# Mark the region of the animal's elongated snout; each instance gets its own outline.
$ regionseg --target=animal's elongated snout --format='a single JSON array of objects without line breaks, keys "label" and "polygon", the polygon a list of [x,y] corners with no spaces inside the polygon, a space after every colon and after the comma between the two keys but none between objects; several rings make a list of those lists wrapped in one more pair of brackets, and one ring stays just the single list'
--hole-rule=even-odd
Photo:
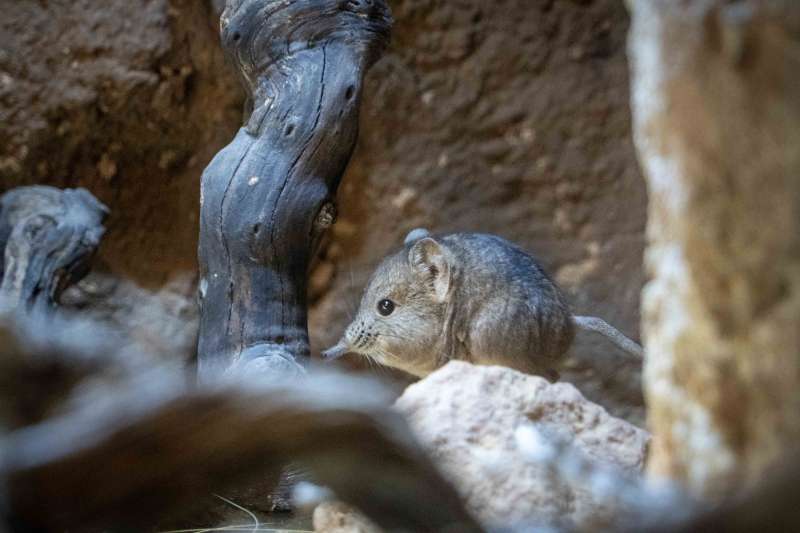
[{"label": "animal's elongated snout", "polygon": [[321,353],[322,358],[327,361],[331,361],[339,358],[343,356],[348,353],[350,349],[347,343],[341,340],[334,346],[326,350]]}]

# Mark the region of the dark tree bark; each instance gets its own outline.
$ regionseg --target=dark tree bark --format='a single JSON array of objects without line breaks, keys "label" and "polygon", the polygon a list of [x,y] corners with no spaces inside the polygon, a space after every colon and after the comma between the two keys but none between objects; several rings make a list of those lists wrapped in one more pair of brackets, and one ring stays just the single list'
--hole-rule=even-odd
[{"label": "dark tree bark", "polygon": [[43,186],[15,188],[0,197],[0,251],[4,252],[0,260],[0,313],[12,311],[24,314],[46,313],[54,308],[62,291],[69,285],[81,279],[88,272],[89,262],[97,248],[104,233],[103,221],[109,210],[84,189],[64,190]]},{"label": "dark tree bark", "polygon": [[233,141],[217,155],[203,174],[201,192],[201,223],[199,248],[201,317],[199,345],[199,370],[201,378],[211,378],[237,364],[252,364],[272,370],[300,372],[308,354],[306,287],[308,266],[323,233],[336,217],[335,194],[357,139],[359,106],[364,75],[388,42],[391,17],[383,0],[230,0],[222,17],[222,43],[240,73],[249,97],[249,111],[246,122]]}]

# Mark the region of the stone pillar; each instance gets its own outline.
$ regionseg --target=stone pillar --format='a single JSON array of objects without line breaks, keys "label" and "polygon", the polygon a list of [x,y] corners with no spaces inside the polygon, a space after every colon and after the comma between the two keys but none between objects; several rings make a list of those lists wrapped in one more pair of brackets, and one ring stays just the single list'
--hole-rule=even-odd
[{"label": "stone pillar", "polygon": [[649,187],[650,197],[646,262],[651,279],[643,295],[643,325],[647,352],[644,377],[650,427],[655,435],[649,465],[650,473],[677,478],[696,494],[714,499],[756,482],[768,467],[800,442],[800,3],[795,1],[631,0],[632,26],[629,41],[632,70],[635,141]]}]

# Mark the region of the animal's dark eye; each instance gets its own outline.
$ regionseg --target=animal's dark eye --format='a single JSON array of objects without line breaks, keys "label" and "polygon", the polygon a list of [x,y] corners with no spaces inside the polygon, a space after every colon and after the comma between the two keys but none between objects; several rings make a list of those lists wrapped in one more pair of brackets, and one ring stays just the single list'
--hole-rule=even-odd
[{"label": "animal's dark eye", "polygon": [[383,316],[388,316],[392,314],[395,309],[395,303],[388,299],[382,299],[378,304],[377,308],[379,313]]}]

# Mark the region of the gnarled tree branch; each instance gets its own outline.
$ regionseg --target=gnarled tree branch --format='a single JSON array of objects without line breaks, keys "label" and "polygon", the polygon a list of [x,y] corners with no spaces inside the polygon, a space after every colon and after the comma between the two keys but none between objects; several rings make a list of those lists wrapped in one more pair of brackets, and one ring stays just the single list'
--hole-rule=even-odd
[{"label": "gnarled tree branch", "polygon": [[250,99],[247,122],[232,142],[217,155],[203,174],[201,194],[201,223],[199,248],[201,316],[199,347],[199,373],[204,379],[218,374],[238,363],[263,365],[298,372],[308,354],[306,288],[307,269],[320,237],[336,218],[335,194],[357,139],[359,106],[364,76],[387,42],[391,20],[384,0],[230,0],[222,17],[222,43],[238,70]]},{"label": "gnarled tree branch", "polygon": [[81,279],[88,271],[89,261],[96,250],[105,231],[102,223],[109,210],[84,189],[59,189],[43,186],[15,188],[0,197],[0,250],[4,252],[0,262],[0,312],[13,311],[26,314],[47,311],[55,307],[61,293],[68,285]]}]

